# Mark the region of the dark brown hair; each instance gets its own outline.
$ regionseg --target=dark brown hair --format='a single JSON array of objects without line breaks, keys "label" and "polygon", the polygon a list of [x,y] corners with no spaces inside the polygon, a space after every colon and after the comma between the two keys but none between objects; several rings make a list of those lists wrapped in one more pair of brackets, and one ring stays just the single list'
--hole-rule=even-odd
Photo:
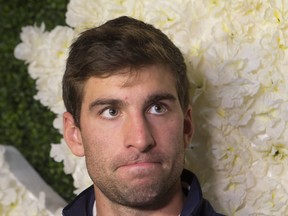
[{"label": "dark brown hair", "polygon": [[66,69],[63,79],[63,98],[67,111],[73,115],[76,125],[80,128],[80,119],[81,107],[83,96],[83,90],[85,82],[91,77],[106,77],[114,74],[125,68],[135,69],[150,65],[162,65],[168,68],[172,72],[175,79],[175,83],[180,103],[183,110],[187,108],[189,101],[188,79],[186,73],[186,67],[183,56],[180,51],[165,34],[151,25],[135,19],[124,16],[109,21],[98,27],[84,31],[71,46],[69,56],[67,60]]}]

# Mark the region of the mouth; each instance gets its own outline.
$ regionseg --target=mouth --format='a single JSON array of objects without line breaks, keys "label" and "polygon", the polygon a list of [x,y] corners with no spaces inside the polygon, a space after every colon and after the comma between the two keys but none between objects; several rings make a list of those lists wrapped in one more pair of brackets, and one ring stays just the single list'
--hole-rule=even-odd
[{"label": "mouth", "polygon": [[125,164],[119,167],[117,173],[118,171],[119,176],[121,176],[132,184],[132,182],[143,183],[147,184],[146,183],[151,181],[152,177],[154,177],[158,175],[162,172],[162,168],[161,163],[152,161],[136,161],[138,162],[134,162],[126,164]]},{"label": "mouth", "polygon": [[138,185],[145,185],[154,184],[153,182],[159,178],[165,171],[166,165],[164,158],[160,154],[156,154],[144,155],[131,154],[127,157],[118,158],[117,163],[114,170],[116,176],[120,179],[124,181],[129,182],[128,184]]},{"label": "mouth", "polygon": [[153,173],[157,172],[161,172],[161,171],[164,167],[165,158],[158,152],[157,152],[146,154],[130,153],[130,154],[126,155],[127,156],[122,155],[115,160],[113,164],[113,170],[116,172],[120,172],[122,176],[123,175],[132,174],[132,175],[136,173],[140,174],[146,174],[150,173],[150,175]]},{"label": "mouth", "polygon": [[129,161],[124,163],[117,167],[119,168],[116,169],[120,169],[123,171],[131,172],[135,171],[136,172],[145,171],[145,172],[149,171],[153,171],[153,170],[161,167],[162,163],[158,160],[138,160],[140,159],[133,161]]},{"label": "mouth", "polygon": [[122,167],[131,168],[135,167],[142,168],[148,168],[153,167],[161,164],[158,162],[147,162],[143,161],[141,162],[132,163],[121,166]]}]

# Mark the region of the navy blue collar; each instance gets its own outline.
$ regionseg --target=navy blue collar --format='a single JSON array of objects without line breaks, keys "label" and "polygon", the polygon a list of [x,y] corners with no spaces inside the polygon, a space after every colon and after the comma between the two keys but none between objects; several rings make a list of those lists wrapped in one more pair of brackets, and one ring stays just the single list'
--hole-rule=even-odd
[{"label": "navy blue collar", "polygon": [[93,216],[93,207],[95,202],[95,198],[94,189],[93,185],[92,185],[86,189],[77,196],[76,197],[75,199],[64,208],[62,212],[63,216]]},{"label": "navy blue collar", "polygon": [[[185,196],[187,197],[182,210],[181,215],[182,216],[220,216],[223,214],[219,214],[215,212],[213,208],[207,200],[203,198],[203,197],[200,185],[196,176],[191,172],[187,170],[183,170],[181,177],[182,184],[187,184],[189,185],[188,190],[188,194]],[[185,190],[185,185],[184,188]]]},{"label": "navy blue collar", "polygon": [[[191,172],[187,170],[183,170],[183,172],[181,176],[181,180],[183,185],[183,190],[187,197],[182,210],[181,216],[221,216],[221,214],[217,214],[213,209],[209,202],[203,198],[201,189],[198,181],[195,175]],[[63,209],[63,216],[93,216],[93,206],[95,201],[95,197],[93,185],[88,188],[82,192],[68,205]]]}]

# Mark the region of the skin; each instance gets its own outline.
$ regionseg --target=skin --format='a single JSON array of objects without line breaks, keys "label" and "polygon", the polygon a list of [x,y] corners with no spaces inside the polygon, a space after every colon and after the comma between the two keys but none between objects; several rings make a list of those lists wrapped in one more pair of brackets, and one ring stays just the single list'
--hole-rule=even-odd
[{"label": "skin", "polygon": [[184,112],[181,108],[172,74],[165,67],[155,66],[140,68],[135,74],[126,69],[114,75],[104,78],[91,77],[85,84],[80,121],[81,129],[76,127],[73,117],[67,111],[64,115],[64,137],[72,152],[78,156],[85,156],[88,172],[94,183],[96,202],[97,215],[178,215],[181,211],[185,199],[182,192],[180,177],[184,164],[184,149],[191,139],[193,131],[190,106]]}]

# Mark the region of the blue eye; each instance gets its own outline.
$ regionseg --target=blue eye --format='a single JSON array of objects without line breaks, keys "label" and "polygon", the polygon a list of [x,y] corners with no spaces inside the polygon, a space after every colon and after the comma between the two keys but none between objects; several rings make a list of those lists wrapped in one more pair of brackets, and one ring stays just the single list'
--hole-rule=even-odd
[{"label": "blue eye", "polygon": [[151,106],[149,110],[148,109],[148,113],[157,115],[161,115],[167,112],[167,110],[166,106],[160,104],[156,104],[152,106]]},{"label": "blue eye", "polygon": [[105,110],[101,112],[101,116],[104,118],[108,119],[112,119],[116,118],[119,114],[119,110],[114,108],[109,108],[105,109]]}]

